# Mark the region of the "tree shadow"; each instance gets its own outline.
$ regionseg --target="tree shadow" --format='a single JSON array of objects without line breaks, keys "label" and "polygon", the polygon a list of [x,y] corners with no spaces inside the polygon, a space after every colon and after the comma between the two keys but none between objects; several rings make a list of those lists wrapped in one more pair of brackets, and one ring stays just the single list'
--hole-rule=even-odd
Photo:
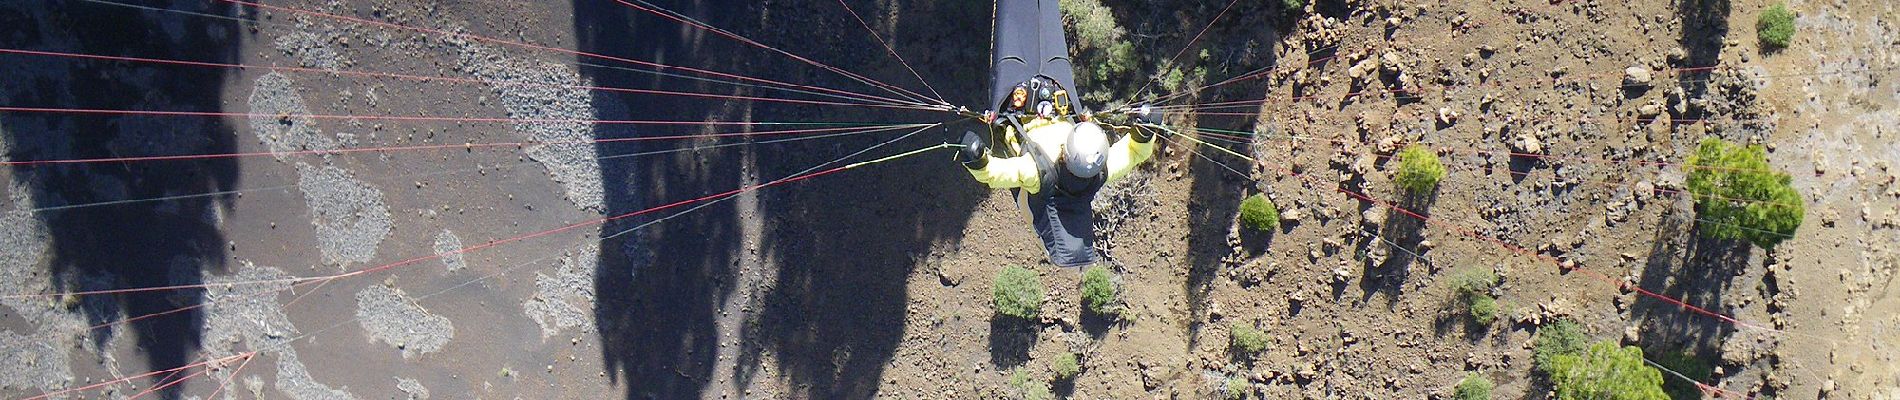
[{"label": "tree shadow", "polygon": [[[1435,337],[1442,338],[1452,334],[1455,329],[1462,332],[1460,336],[1469,343],[1478,344],[1496,329],[1498,323],[1488,324],[1480,324],[1473,318],[1468,310],[1469,305],[1464,299],[1453,297],[1446,300],[1441,311],[1433,318],[1432,323]],[[1508,343],[1508,338],[1500,336],[1494,338],[1494,343],[1503,344]]]},{"label": "tree shadow", "polygon": [[[218,224],[233,200],[227,195],[87,206],[96,203],[226,191],[235,187],[240,179],[236,161],[227,158],[126,163],[23,164],[11,168],[12,183],[29,192],[33,203],[13,206],[34,211],[47,228],[50,252],[49,275],[53,291],[87,291],[201,284],[207,271],[224,271],[228,248]],[[190,17],[97,3],[32,1],[0,6],[0,35],[8,48],[233,63],[239,59],[240,22]],[[8,106],[63,108],[222,112],[227,69],[172,66],[10,55],[0,72],[10,84],[0,86],[0,95]],[[19,114],[0,119],[10,161],[233,153],[236,149],[234,130],[220,119],[193,117],[48,114]],[[101,347],[128,327],[148,365],[134,370],[167,370],[192,362],[203,338],[202,289],[171,290],[85,296],[77,307],[91,325],[114,324],[87,332],[92,343]],[[148,6],[235,17],[246,11],[226,4],[173,5],[169,2],[145,2]],[[186,385],[174,385],[157,393],[164,398],[178,398]],[[184,378],[159,376],[152,386]]]},{"label": "tree shadow", "polygon": [[[1416,260],[1415,251],[1423,240],[1422,232],[1426,225],[1422,218],[1388,207],[1385,211],[1385,223],[1379,228],[1379,236],[1385,239],[1365,238],[1360,244],[1365,252],[1378,252],[1383,257],[1368,257],[1363,264],[1362,280],[1358,283],[1363,294],[1361,300],[1369,300],[1377,294],[1386,298],[1388,308],[1395,306],[1411,274],[1411,267]],[[1437,199],[1437,191],[1435,187],[1431,192],[1421,194],[1403,190],[1396,207],[1427,217],[1431,216],[1430,207]]]},{"label": "tree shadow", "polygon": [[[895,160],[744,195],[617,238],[605,237],[653,219],[645,216],[602,228],[595,318],[603,341],[604,371],[629,385],[627,398],[692,398],[724,391],[743,391],[766,369],[783,379],[791,397],[870,398],[903,335],[909,274],[935,243],[958,240],[969,216],[987,193],[944,153]],[[601,164],[610,216],[778,179],[896,137],[896,132],[688,153]],[[575,27],[582,51],[814,86],[876,94],[883,93],[816,67],[610,2],[575,1]],[[833,3],[783,7],[724,0],[653,1],[661,7],[832,66],[928,94],[861,26]],[[980,104],[987,81],[983,63],[951,62],[984,59],[988,49],[963,44],[987,42],[988,4],[882,3],[853,0],[848,3],[921,74],[957,104]],[[876,108],[754,102],[710,102],[617,93],[595,95],[599,118],[695,120],[937,122],[951,119],[948,115]],[[600,86],[649,88],[781,98],[836,99],[652,75],[611,68],[587,67],[582,71]],[[962,129],[928,131],[859,156],[860,161],[944,142]],[[601,156],[673,148],[686,144],[655,142],[644,145],[599,145]],[[700,133],[598,129],[601,138]]]},{"label": "tree shadow", "polygon": [[1079,324],[1081,329],[1092,338],[1098,340],[1104,338],[1111,328],[1132,326],[1132,322],[1118,315],[1106,315],[1085,311],[1081,313]]},{"label": "tree shadow", "polygon": [[998,314],[991,316],[988,343],[991,363],[1000,370],[1010,369],[1024,365],[1030,360],[1030,353],[1035,345],[1038,327],[1035,322]]},{"label": "tree shadow", "polygon": [[[1681,36],[1678,43],[1685,52],[1681,67],[1696,68],[1717,66],[1720,62],[1720,57],[1726,37],[1729,33],[1728,19],[1732,8],[1730,0],[1676,0],[1677,15],[1681,22]],[[1686,93],[1685,99],[1702,97],[1707,93],[1710,70],[1699,69],[1678,74],[1678,84]],[[1703,110],[1698,109],[1675,117],[1679,119],[1704,119]]]},{"label": "tree shadow", "polygon": [[[1696,232],[1694,215],[1683,200],[1667,212],[1658,224],[1649,254],[1644,264],[1640,287],[1715,312],[1726,314],[1730,312],[1722,301],[1730,286],[1762,277],[1763,273],[1758,271],[1739,271],[1735,269],[1753,269],[1748,245],[1745,241],[1704,238]],[[1646,297],[1638,297],[1630,309],[1631,316],[1640,326],[1645,347],[1679,349],[1705,356],[1720,355],[1722,341],[1736,328],[1716,318],[1698,314],[1675,304]],[[1773,279],[1762,278],[1766,290],[1774,292]],[[1773,293],[1763,293],[1768,298]]]}]

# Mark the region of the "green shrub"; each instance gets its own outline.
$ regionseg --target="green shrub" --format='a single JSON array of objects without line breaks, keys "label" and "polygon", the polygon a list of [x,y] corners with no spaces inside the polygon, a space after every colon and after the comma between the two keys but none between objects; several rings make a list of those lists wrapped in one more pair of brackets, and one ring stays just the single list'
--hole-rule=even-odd
[{"label": "green shrub", "polygon": [[1071,379],[1078,375],[1080,371],[1080,366],[1076,354],[1069,352],[1064,352],[1056,356],[1051,362],[1051,367],[1055,374],[1055,378],[1059,380],[1066,380]]},{"label": "green shrub", "polygon": [[1468,310],[1473,322],[1481,326],[1488,326],[1496,321],[1499,307],[1495,299],[1488,295],[1481,295],[1470,298]]},{"label": "green shrub", "polygon": [[1098,265],[1089,267],[1083,274],[1081,286],[1082,297],[1087,310],[1100,315],[1113,315],[1118,311],[1115,306],[1119,304],[1118,291],[1107,268]]},{"label": "green shrub", "polygon": [[1722,239],[1744,239],[1764,248],[1769,248],[1792,236],[1804,218],[1804,206],[1801,196],[1791,187],[1791,177],[1786,173],[1771,169],[1766,161],[1764,149],[1758,145],[1736,146],[1712,137],[1703,140],[1686,164],[1688,190],[1695,199],[1700,231],[1706,236]]},{"label": "green shrub", "polygon": [[1494,387],[1493,383],[1483,376],[1474,372],[1467,375],[1454,389],[1453,399],[1458,400],[1487,400],[1491,399],[1491,392]]},{"label": "green shrub", "polygon": [[1235,322],[1230,325],[1230,349],[1241,356],[1251,356],[1259,353],[1267,349],[1269,338],[1266,333],[1250,324]]},{"label": "green shrub", "polygon": [[1421,195],[1430,193],[1446,175],[1446,169],[1440,162],[1436,154],[1432,150],[1422,145],[1414,144],[1408,146],[1398,154],[1399,169],[1394,179],[1396,185],[1414,194]]},{"label": "green shrub", "polygon": [[1498,285],[1500,278],[1495,272],[1487,268],[1477,268],[1473,267],[1462,271],[1451,277],[1451,284],[1454,296],[1487,295],[1493,287]]},{"label": "green shrub", "polygon": [[1243,400],[1249,398],[1250,390],[1247,379],[1237,376],[1226,378],[1224,386],[1224,398],[1230,400]]},{"label": "green shrub", "polygon": [[1588,344],[1588,340],[1579,325],[1567,319],[1560,319],[1539,329],[1533,342],[1533,363],[1537,370],[1553,375],[1552,368],[1555,359],[1560,356],[1580,354]]},{"label": "green shrub", "polygon": [[1668,400],[1661,388],[1662,378],[1658,370],[1645,365],[1641,349],[1633,347],[1620,347],[1610,341],[1602,341],[1590,346],[1587,350],[1579,354],[1558,355],[1553,359],[1551,368],[1551,380],[1560,400],[1600,399],[1629,400]]},{"label": "green shrub", "polygon": [[1282,5],[1285,7],[1287,12],[1296,14],[1302,12],[1306,4],[1306,0],[1281,0]]},{"label": "green shrub", "polygon": [[1025,319],[1034,319],[1038,317],[1044,293],[1044,289],[1038,275],[1034,272],[1017,266],[1007,266],[998,273],[993,288],[993,306],[998,314]]},{"label": "green shrub", "polygon": [[1496,320],[1498,308],[1495,298],[1490,295],[1490,290],[1498,284],[1500,279],[1495,272],[1489,269],[1479,268],[1471,268],[1452,276],[1451,280],[1452,290],[1456,300],[1466,306],[1469,314],[1475,323],[1488,326]]},{"label": "green shrub", "polygon": [[1785,4],[1778,3],[1765,10],[1760,14],[1757,25],[1758,33],[1758,39],[1765,48],[1786,48],[1790,43],[1795,30],[1794,23],[1795,13],[1786,8]]},{"label": "green shrub", "polygon": [[1278,226],[1280,216],[1276,207],[1261,194],[1255,194],[1244,199],[1240,205],[1240,213],[1239,217],[1242,227],[1259,232],[1270,232]]},{"label": "green shrub", "polygon": [[1052,400],[1054,397],[1047,382],[1030,378],[1027,372],[1021,368],[1011,375],[1010,385],[1018,389],[1022,394],[1022,399],[1027,400]]},{"label": "green shrub", "polygon": [[[1697,359],[1694,355],[1680,351],[1667,351],[1652,360],[1669,370],[1674,371],[1695,382],[1707,382],[1712,374],[1712,368],[1710,364]],[[1672,398],[1678,400],[1698,400],[1702,398],[1702,391],[1696,384],[1680,379],[1664,379],[1663,389]]]}]

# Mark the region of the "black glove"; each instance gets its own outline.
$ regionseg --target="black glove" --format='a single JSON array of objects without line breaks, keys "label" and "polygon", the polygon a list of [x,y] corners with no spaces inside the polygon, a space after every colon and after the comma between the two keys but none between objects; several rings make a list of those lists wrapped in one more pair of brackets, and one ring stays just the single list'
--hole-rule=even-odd
[{"label": "black glove", "polygon": [[1131,113],[1138,122],[1148,124],[1160,124],[1165,116],[1162,111],[1154,110],[1152,106],[1144,104],[1140,107]]},{"label": "black glove", "polygon": [[977,133],[967,130],[960,143],[963,147],[959,151],[957,155],[957,161],[961,163],[967,168],[973,170],[977,170],[985,168],[988,162],[988,146]]}]

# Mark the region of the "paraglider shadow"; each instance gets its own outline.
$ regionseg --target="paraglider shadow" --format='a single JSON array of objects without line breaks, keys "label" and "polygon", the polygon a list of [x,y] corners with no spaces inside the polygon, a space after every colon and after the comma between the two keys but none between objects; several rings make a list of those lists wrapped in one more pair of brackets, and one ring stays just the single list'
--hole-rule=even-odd
[{"label": "paraglider shadow", "polygon": [[[228,250],[219,219],[232,206],[229,195],[89,206],[85,204],[229,190],[239,183],[237,163],[229,158],[148,162],[19,165],[9,168],[14,191],[22,191],[31,201],[9,204],[7,208],[34,216],[45,226],[44,237],[25,229],[8,232],[10,240],[47,241],[46,266],[52,292],[70,292],[201,284],[207,271],[223,271]],[[176,16],[111,5],[76,2],[31,2],[0,6],[0,37],[7,38],[3,47],[90,54],[121,55],[224,63],[237,62],[240,22]],[[8,106],[220,112],[227,70],[8,55],[1,73],[9,83],[0,87],[0,96]],[[8,161],[231,153],[235,150],[234,129],[221,119],[190,117],[42,114],[19,114],[0,119]],[[203,289],[180,289],[134,293],[73,296],[44,300],[82,314],[90,325],[109,325],[85,332],[97,351],[102,352],[115,335],[132,333],[146,365],[125,365],[126,370],[165,370],[191,363],[201,343]],[[176,9],[219,15],[237,15],[241,11],[227,4],[171,5]],[[157,392],[162,398],[178,398],[187,385],[175,385]],[[152,387],[183,378],[163,377],[142,385]]]},{"label": "paraglider shadow", "polygon": [[[697,398],[707,393],[744,392],[767,370],[796,398],[871,398],[904,333],[909,275],[934,244],[955,241],[986,192],[942,150],[747,193],[617,237],[609,237],[676,211],[603,225],[596,279],[596,322],[602,342],[603,370],[615,383],[627,385],[627,398]],[[779,179],[910,132],[906,130],[819,140],[742,146],[601,163],[609,216]],[[582,51],[855,92],[891,95],[818,68],[612,2],[574,1],[575,31]],[[741,1],[650,1],[659,6],[835,67],[928,94],[842,7],[790,11]],[[882,6],[851,0],[850,5],[953,104],[979,104],[986,81],[983,63],[954,61],[983,59],[987,37],[988,4],[901,2],[889,7],[899,19],[886,22]],[[953,119],[941,113],[878,108],[690,100],[678,97],[596,92],[597,117],[702,121],[805,121],[938,122]],[[835,99],[584,65],[583,73],[598,85],[782,98]],[[965,127],[931,129],[850,160],[861,161],[942,143]],[[598,129],[602,138],[740,131],[736,128]],[[654,142],[643,144],[602,144],[596,148],[602,156],[669,149],[686,143]],[[747,139],[727,138],[698,144],[734,143]],[[922,47],[923,40],[939,40],[946,46]],[[673,68],[669,74],[696,76]]]},{"label": "paraglider shadow", "polygon": [[[1189,225],[1187,273],[1183,289],[1190,315],[1204,315],[1215,278],[1230,259],[1250,254],[1264,254],[1270,249],[1273,234],[1269,232],[1234,232],[1242,194],[1264,190],[1283,167],[1268,159],[1259,159],[1264,152],[1256,151],[1255,146],[1293,146],[1297,144],[1262,135],[1244,144],[1209,139],[1204,146],[1188,141],[1162,141],[1157,153],[1179,152],[1185,160],[1173,161],[1157,156],[1157,163],[1184,162],[1191,177],[1187,208]],[[1255,132],[1264,107],[1255,109],[1239,109],[1241,115],[1188,115],[1183,118],[1193,125],[1234,131]],[[1229,88],[1217,94],[1200,94],[1194,97],[1217,96],[1222,100],[1263,98],[1266,94],[1264,85],[1246,85],[1239,89]],[[1199,340],[1198,333],[1208,322],[1196,317],[1190,324],[1190,346]],[[1262,165],[1255,165],[1254,161],[1238,158],[1207,146],[1217,146],[1258,159]],[[1270,52],[1260,62],[1271,66],[1279,59]],[[1272,26],[1240,20],[1236,26]],[[1270,28],[1267,37],[1278,38],[1279,32]],[[1219,76],[1205,77],[1216,82],[1227,78]],[[1241,176],[1228,168],[1250,175]],[[1243,72],[1257,67],[1237,69]],[[1178,145],[1186,148],[1169,150]],[[1239,240],[1238,247],[1230,238]],[[1222,46],[1216,42],[1207,46]]]}]

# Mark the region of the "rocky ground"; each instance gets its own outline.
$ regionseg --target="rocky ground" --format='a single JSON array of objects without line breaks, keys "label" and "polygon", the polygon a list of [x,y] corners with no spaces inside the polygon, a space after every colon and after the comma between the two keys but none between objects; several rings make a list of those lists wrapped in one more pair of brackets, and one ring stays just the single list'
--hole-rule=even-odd
[{"label": "rocky ground", "polygon": [[[1229,11],[1182,61],[1188,73],[1158,90],[1168,93],[1270,67],[1265,74],[1173,103],[1266,99],[1265,103],[1174,116],[1176,125],[1258,132],[1249,143],[1206,139],[1263,161],[1258,165],[1179,139],[1096,204],[1126,311],[1117,319],[1083,314],[1077,272],[1049,267],[1009,196],[982,190],[947,160],[926,156],[757,192],[620,235],[653,219],[616,222],[419,262],[404,261],[770,180],[896,136],[771,144],[622,159],[615,155],[723,143],[711,140],[630,145],[572,144],[589,139],[716,132],[722,129],[603,126],[568,119],[940,122],[938,114],[706,101],[582,90],[563,85],[662,88],[748,95],[777,94],[618,70],[608,61],[512,46],[456,33],[857,90],[839,76],[611,3],[329,1],[267,3],[440,32],[405,31],[271,8],[170,4],[171,13],[92,2],[47,1],[0,5],[4,47],[455,78],[454,84],[307,71],[225,70],[3,55],[0,103],[10,106],[216,111],[254,115],[217,118],[0,115],[7,160],[246,152],[270,156],[103,166],[13,166],[0,220],[0,295],[208,283],[207,289],[124,295],[4,297],[0,305],[0,396],[24,397],[207,360],[229,360],[163,394],[171,398],[1005,398],[1023,395],[1013,376],[1049,382],[1056,354],[1078,353],[1083,372],[1053,389],[1070,398],[1214,398],[1232,377],[1263,398],[1434,398],[1471,371],[1491,377],[1501,398],[1544,398],[1549,388],[1530,372],[1530,337],[1553,318],[1580,320],[1589,336],[1642,347],[1650,354],[1685,353],[1714,371],[1706,384],[1755,397],[1900,399],[1899,298],[1886,290],[1900,264],[1900,120],[1895,66],[1900,66],[1900,7],[1882,1],[1791,1],[1800,31],[1788,50],[1761,51],[1753,37],[1762,1],[1317,2],[1295,18],[1253,1]],[[1679,164],[1704,135],[1764,144],[1807,201],[1805,225],[1775,251],[1697,239]],[[921,86],[834,3],[675,1],[658,4],[825,63],[908,87]],[[979,103],[988,6],[930,2],[852,2],[848,4],[954,104]],[[1223,9],[1223,4],[1074,0],[1122,27],[1150,73]],[[1018,324],[992,315],[989,288],[1000,265],[1031,266],[1050,289],[1041,320]],[[1435,148],[1451,172],[1434,197],[1404,200],[1391,186],[1389,154],[1408,142]],[[1503,322],[1469,325],[1452,302],[1447,275],[1475,267],[1499,273]],[[1240,233],[1233,221],[1241,197],[1263,192],[1281,207],[1284,228],[1267,236]],[[1255,324],[1271,335],[1268,351],[1250,360],[1230,356],[1228,325]],[[562,143],[341,155],[311,150],[526,141]],[[308,114],[503,117],[510,122],[425,122],[301,117]],[[70,394],[68,398],[133,397],[156,383],[144,378]],[[1735,317],[1729,324],[1624,289],[1635,286]],[[1431,224],[1334,191],[1341,186],[1431,215]],[[882,155],[948,140],[956,126],[890,145]],[[123,319],[191,305],[202,308],[123,324]],[[388,269],[332,280],[292,281],[393,265]]]}]

